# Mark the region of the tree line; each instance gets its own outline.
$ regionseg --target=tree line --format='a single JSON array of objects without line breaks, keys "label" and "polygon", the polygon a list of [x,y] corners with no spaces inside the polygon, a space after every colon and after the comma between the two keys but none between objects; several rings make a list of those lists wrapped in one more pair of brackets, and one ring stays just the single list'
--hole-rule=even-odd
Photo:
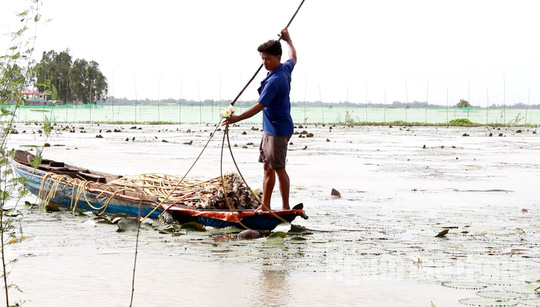
[{"label": "tree line", "polygon": [[53,50],[47,52],[43,52],[40,62],[35,65],[35,83],[38,91],[51,95],[51,99],[61,101],[65,104],[75,103],[94,104],[101,101],[105,101],[108,90],[108,85],[107,80],[100,70],[98,62],[92,61],[88,61],[84,59],[73,59],[68,48],[67,50],[58,53]]},{"label": "tree line", "polygon": [[[202,101],[195,100],[179,99],[170,98],[157,100],[149,99],[140,99],[136,100],[132,99],[109,96],[101,103],[104,105],[206,105],[229,105],[233,100],[218,100],[206,99]],[[369,102],[368,104],[363,103],[343,102],[334,103],[315,101],[291,101],[291,106],[300,106],[319,107],[322,105],[329,107],[335,106],[342,107],[358,107],[381,108],[387,107],[392,108],[438,108],[442,109],[448,107],[443,105],[431,104],[424,102],[415,101],[406,103],[405,102],[395,101],[391,104],[373,103]],[[540,104],[535,104],[527,105],[523,103],[516,103],[518,104],[506,105],[506,108],[517,109],[540,109]],[[471,105],[467,100],[460,99],[459,103],[449,106],[453,108],[486,108],[484,107]],[[258,102],[253,100],[249,101],[244,101],[240,100],[235,103],[235,106],[250,106]],[[493,104],[488,108],[499,108],[504,107],[501,105]]]}]

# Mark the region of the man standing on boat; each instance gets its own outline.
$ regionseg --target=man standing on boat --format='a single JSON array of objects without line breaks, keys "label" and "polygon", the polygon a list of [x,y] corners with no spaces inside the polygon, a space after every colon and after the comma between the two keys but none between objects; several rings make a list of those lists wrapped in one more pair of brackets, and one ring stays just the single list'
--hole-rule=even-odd
[{"label": "man standing on boat", "polygon": [[270,204],[276,176],[279,182],[283,205],[283,210],[290,210],[289,201],[290,180],[285,168],[288,143],[294,130],[294,126],[290,112],[291,108],[289,95],[290,91],[291,74],[297,61],[296,51],[286,27],[281,32],[281,37],[288,45],[290,59],[281,64],[282,49],[279,40],[271,40],[259,46],[257,50],[260,52],[263,64],[268,71],[266,78],[261,82],[261,86],[258,90],[259,96],[258,103],[252,106],[240,115],[232,115],[225,120],[223,124],[228,125],[251,117],[263,110],[263,134],[260,146],[259,162],[263,163],[264,168],[263,189],[263,204],[257,209],[267,211],[271,210]]}]

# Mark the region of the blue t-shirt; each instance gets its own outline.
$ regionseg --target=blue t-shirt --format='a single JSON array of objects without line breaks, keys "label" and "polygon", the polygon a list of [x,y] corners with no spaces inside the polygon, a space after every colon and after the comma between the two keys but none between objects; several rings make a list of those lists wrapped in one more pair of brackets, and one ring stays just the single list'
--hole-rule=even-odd
[{"label": "blue t-shirt", "polygon": [[261,82],[261,86],[258,90],[259,94],[259,102],[266,106],[263,109],[263,129],[267,134],[275,136],[289,136],[293,134],[294,126],[290,112],[291,107],[289,94],[290,94],[291,73],[296,63],[291,59],[289,59],[267,75],[265,79]]}]

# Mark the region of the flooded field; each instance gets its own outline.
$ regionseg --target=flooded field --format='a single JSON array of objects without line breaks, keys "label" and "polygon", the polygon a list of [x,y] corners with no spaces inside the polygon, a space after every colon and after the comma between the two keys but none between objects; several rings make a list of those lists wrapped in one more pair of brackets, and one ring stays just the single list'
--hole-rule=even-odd
[{"label": "flooded field", "polygon": [[[334,305],[393,306],[540,306],[536,280],[540,280],[540,204],[538,193],[540,158],[540,139],[535,128],[364,127],[324,126],[309,125],[297,128],[289,146],[288,169],[291,180],[291,204],[304,203],[309,220],[296,219],[292,225],[281,225],[275,230],[287,233],[286,237],[274,236],[248,241],[235,239],[239,229],[207,229],[203,232],[183,230],[171,234],[158,220],[145,222],[140,234],[136,270],[134,306],[223,305],[222,303],[261,306],[303,306]],[[118,226],[97,221],[92,214],[73,215],[69,211],[48,213],[19,204],[21,226],[16,230],[28,239],[8,246],[8,258],[18,260],[8,278],[22,290],[10,292],[28,306],[76,305],[81,306],[128,306],[131,292],[136,236],[136,231],[118,232]],[[203,148],[214,129],[213,125],[158,125],[58,124],[48,139],[39,133],[39,125],[16,124],[17,134],[11,135],[8,148],[23,148],[29,145],[51,144],[44,151],[44,157],[96,170],[125,175],[148,173],[185,174]],[[262,166],[256,162],[260,132],[249,124],[231,127],[230,137],[234,155],[242,173],[252,187],[261,186]],[[218,132],[188,177],[208,179],[219,175],[222,130]],[[228,154],[223,159],[224,170],[233,171],[234,166]],[[273,209],[281,207],[279,193],[274,191]],[[342,197],[331,196],[332,189],[339,191]],[[24,200],[37,203],[32,195]]]}]

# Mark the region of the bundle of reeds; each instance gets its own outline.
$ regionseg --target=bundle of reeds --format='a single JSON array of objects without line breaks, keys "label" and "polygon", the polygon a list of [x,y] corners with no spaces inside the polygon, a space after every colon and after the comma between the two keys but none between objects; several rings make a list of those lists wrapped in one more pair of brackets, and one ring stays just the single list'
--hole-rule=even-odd
[{"label": "bundle of reeds", "polygon": [[261,192],[250,190],[239,175],[235,173],[225,173],[223,177],[218,177],[207,180],[187,179],[182,180],[180,177],[164,174],[143,174],[132,177],[124,177],[108,183],[108,185],[124,189],[128,189],[142,192],[143,194],[156,196],[161,201],[166,200],[167,203],[173,203],[195,208],[214,209],[254,209],[258,207]]}]

